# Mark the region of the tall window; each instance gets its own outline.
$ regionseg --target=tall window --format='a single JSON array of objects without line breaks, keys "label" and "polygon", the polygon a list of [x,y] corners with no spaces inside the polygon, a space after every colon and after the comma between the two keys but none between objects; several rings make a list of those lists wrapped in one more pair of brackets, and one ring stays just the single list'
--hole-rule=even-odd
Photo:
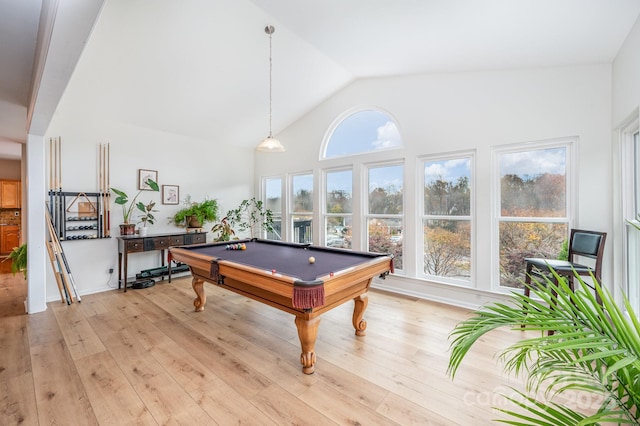
[{"label": "tall window", "polygon": [[403,263],[403,195],[404,167],[400,164],[377,166],[368,168],[368,206],[367,219],[368,251],[394,254],[394,265],[396,269],[402,269]]},{"label": "tall window", "polygon": [[[640,230],[635,228],[640,225],[639,219],[640,209],[640,143],[638,114],[636,110],[634,119],[621,130],[622,173],[623,215],[623,221],[625,228],[626,254],[624,258],[626,273],[626,283],[624,290],[636,314],[640,316],[640,260]],[[630,222],[636,225],[634,227]]]},{"label": "tall window", "polygon": [[353,113],[338,122],[326,142],[322,158],[330,158],[386,150],[401,147],[402,143],[398,127],[395,122],[388,114],[378,110],[368,109]]},{"label": "tall window", "polygon": [[540,144],[500,150],[496,151],[499,181],[498,208],[497,216],[498,224],[500,286],[521,288],[524,277],[524,258],[529,256],[557,259],[568,237],[571,216],[569,183],[570,171],[570,152],[573,141],[564,141],[551,144]]},{"label": "tall window", "polygon": [[291,241],[299,243],[313,243],[312,226],[312,222],[314,205],[313,194],[313,174],[304,174],[302,175],[293,175],[292,178],[291,210],[290,214],[292,223],[292,236]]},{"label": "tall window", "polygon": [[353,193],[352,188],[352,170],[329,171],[325,173],[325,209],[324,213],[325,221],[325,244],[330,247],[337,247],[350,249],[352,246],[352,198]]},{"label": "tall window", "polygon": [[469,284],[471,277],[471,263],[472,191],[471,178],[472,156],[465,155],[456,158],[429,159],[422,162],[424,180],[423,185],[423,210],[422,215],[423,237],[423,274],[430,276],[435,276],[453,281],[462,280]]},{"label": "tall window", "polygon": [[282,240],[282,178],[266,178],[264,181],[264,199],[265,207],[271,211],[273,215],[273,225],[274,231],[267,233],[267,239],[278,240]]}]

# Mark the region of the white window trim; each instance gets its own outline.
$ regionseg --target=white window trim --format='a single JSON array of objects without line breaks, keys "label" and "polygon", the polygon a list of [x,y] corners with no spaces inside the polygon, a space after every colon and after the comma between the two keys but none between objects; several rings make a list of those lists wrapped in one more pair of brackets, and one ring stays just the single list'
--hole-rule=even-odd
[{"label": "white window trim", "polygon": [[285,195],[286,187],[286,176],[280,175],[274,175],[268,176],[261,177],[260,192],[259,198],[266,206],[267,202],[267,195],[266,186],[268,180],[280,180],[280,207],[281,229],[281,234],[280,236],[282,241],[286,241],[285,237],[286,233],[285,225],[286,223],[285,216],[286,218],[286,199]]},{"label": "white window trim", "polygon": [[[383,108],[372,105],[361,105],[349,109],[340,114],[329,126],[323,137],[319,152],[319,161],[329,161],[339,159],[346,159],[375,153],[386,152],[395,150],[404,149],[404,142],[403,133],[399,123],[393,114]],[[400,136],[400,146],[356,153],[326,158],[326,151],[329,143],[334,132],[340,125],[344,121],[351,116],[364,111],[375,111],[384,114],[392,120],[396,127]]]},{"label": "white window trim", "polygon": [[[319,240],[321,245],[326,246],[327,241],[326,228],[326,221],[328,217],[338,217],[347,216],[351,217],[352,227],[352,241],[353,239],[353,227],[355,226],[354,222],[355,198],[354,189],[355,173],[353,165],[347,165],[342,167],[330,168],[321,170],[321,182],[319,182],[320,192],[320,198],[321,208],[319,209],[320,213],[320,227]],[[351,188],[352,204],[352,211],[349,213],[343,213],[339,214],[327,212],[327,184],[326,180],[328,174],[335,172],[343,172],[346,171],[350,171],[352,176]]]},{"label": "white window trim", "polygon": [[[287,182],[286,189],[287,193],[286,208],[287,206],[286,212],[283,212],[283,216],[286,216],[286,233],[283,231],[283,241],[293,242],[293,215],[310,215],[312,218],[312,243],[317,244],[318,226],[319,216],[317,206],[315,206],[316,198],[315,192],[318,190],[318,183],[313,169],[304,171],[287,174]],[[293,181],[296,176],[306,176],[309,175],[311,176],[313,180],[312,190],[314,195],[313,195],[312,199],[314,203],[314,209],[310,212],[294,212],[293,209],[294,198],[293,189]],[[286,241],[284,239],[286,234]]]},{"label": "white window trim", "polygon": [[[417,180],[416,186],[417,190],[416,199],[417,211],[415,225],[416,230],[423,230],[424,208],[424,163],[427,162],[447,160],[463,158],[470,158],[470,189],[471,193],[470,202],[470,208],[471,212],[469,218],[459,220],[469,220],[471,225],[471,239],[470,243],[471,247],[471,268],[469,281],[446,277],[425,274],[423,265],[424,251],[424,232],[416,240],[417,245],[416,252],[419,257],[416,261],[416,277],[433,282],[466,287],[476,287],[477,258],[476,233],[476,150],[465,150],[456,152],[442,153],[417,157],[417,170],[416,174]],[[437,216],[431,215],[428,217],[450,220],[450,216]]]},{"label": "white window trim", "polygon": [[566,222],[570,231],[577,222],[577,214],[576,210],[578,189],[576,176],[578,176],[578,136],[573,137],[557,138],[545,140],[533,141],[496,146],[491,148],[491,201],[492,205],[491,222],[491,290],[500,293],[510,293],[518,290],[510,287],[504,287],[500,285],[499,225],[501,221],[509,221],[509,218],[502,218],[500,214],[500,158],[501,154],[561,147],[567,147],[566,167],[567,171],[565,178],[566,182],[567,192],[565,209],[567,213],[564,220],[557,218],[537,218],[519,217],[513,221],[525,222],[526,221],[559,223]]},{"label": "white window trim", "polygon": [[[396,159],[387,161],[363,163],[363,175],[364,183],[362,187],[363,207],[362,213],[363,221],[361,224],[362,229],[361,246],[364,250],[369,250],[369,218],[399,218],[406,230],[407,216],[407,195],[406,197],[407,181],[406,177],[407,171],[407,166],[404,159]],[[400,166],[403,168],[402,179],[403,179],[402,186],[403,190],[402,205],[402,214],[391,215],[373,214],[369,213],[369,173],[370,169],[375,168],[391,167],[393,166]],[[395,271],[395,275],[405,275],[407,270],[407,252],[403,241],[403,268]],[[405,234],[403,231],[403,239]]]},{"label": "white window trim", "polygon": [[630,231],[636,232],[626,220],[636,221],[636,207],[639,195],[635,194],[636,187],[634,183],[635,175],[635,160],[636,156],[634,144],[634,136],[640,129],[640,113],[637,107],[632,114],[617,128],[618,149],[619,175],[614,177],[614,187],[619,178],[619,202],[614,204],[617,211],[614,215],[614,220],[617,224],[614,229],[618,229],[619,238],[613,237],[612,241],[615,248],[620,249],[623,255],[619,257],[615,256],[619,260],[614,268],[620,271],[622,281],[613,287],[615,301],[622,302],[623,294],[628,297],[635,312],[640,316],[640,289],[636,288],[632,289],[630,284],[629,261],[629,247],[630,241],[628,236]]}]

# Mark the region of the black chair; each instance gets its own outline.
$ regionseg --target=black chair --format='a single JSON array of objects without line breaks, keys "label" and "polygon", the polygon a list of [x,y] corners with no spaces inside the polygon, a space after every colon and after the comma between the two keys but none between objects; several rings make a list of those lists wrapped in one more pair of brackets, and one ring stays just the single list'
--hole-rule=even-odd
[{"label": "black chair", "polygon": [[[571,290],[574,291],[574,280],[575,274],[582,276],[588,276],[593,275],[600,285],[601,283],[601,274],[603,255],[606,237],[606,232],[601,232],[572,229],[568,246],[568,261],[561,260],[538,258],[525,258],[526,266],[526,273],[524,294],[529,297],[532,276],[538,279],[538,285],[544,285],[546,278],[557,284],[557,281],[551,270],[555,271],[560,277],[566,277]],[[589,266],[582,264],[576,262],[576,257],[586,257],[594,260],[594,266]],[[596,292],[596,299],[598,303],[602,304],[600,296]]]}]

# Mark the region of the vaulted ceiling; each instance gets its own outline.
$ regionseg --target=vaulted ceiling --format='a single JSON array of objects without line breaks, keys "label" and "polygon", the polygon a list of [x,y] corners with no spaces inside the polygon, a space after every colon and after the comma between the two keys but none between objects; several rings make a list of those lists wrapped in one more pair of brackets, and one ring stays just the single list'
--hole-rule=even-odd
[{"label": "vaulted ceiling", "polygon": [[[263,26],[273,24],[273,126],[275,134],[355,79],[396,75],[602,63],[611,63],[640,12],[640,0],[266,0],[15,0],[0,0],[0,157],[11,157],[26,139],[27,130],[42,135],[73,71],[114,88],[100,98],[100,112],[139,126],[206,139],[215,136],[231,143],[250,147],[268,134],[268,39]],[[80,53],[94,60],[81,60],[75,69]]]}]

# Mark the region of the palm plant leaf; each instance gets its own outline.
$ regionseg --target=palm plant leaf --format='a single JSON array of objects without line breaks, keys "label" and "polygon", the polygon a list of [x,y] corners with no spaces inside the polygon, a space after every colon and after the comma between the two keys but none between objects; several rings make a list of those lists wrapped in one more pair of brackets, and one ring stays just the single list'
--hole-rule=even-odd
[{"label": "palm plant leaf", "polygon": [[[565,419],[573,418],[569,424],[577,424],[575,415],[580,417],[580,424],[591,424],[603,421],[634,423],[640,419],[640,350],[639,323],[627,299],[623,302],[627,313],[614,303],[611,294],[594,280],[596,293],[602,301],[601,306],[589,286],[577,275],[577,288],[574,293],[565,281],[556,276],[557,284],[550,279],[543,283],[533,282],[530,297],[517,293],[512,294],[511,304],[497,303],[485,307],[475,312],[472,317],[458,324],[450,334],[451,350],[448,372],[453,378],[462,361],[475,342],[485,334],[498,327],[508,327],[518,330],[523,326],[531,330],[539,330],[542,336],[520,340],[499,354],[506,372],[525,376],[527,392],[537,392],[542,389],[546,398],[552,399],[570,390],[591,393],[599,396],[601,401],[595,413],[588,416],[563,407],[560,411],[558,404],[541,402],[531,398],[525,403],[518,403],[529,415],[525,415],[506,410],[500,410],[520,420],[514,424],[562,424]],[[544,416],[557,415],[551,423]],[[553,331],[553,335],[544,335],[549,331]]]}]

